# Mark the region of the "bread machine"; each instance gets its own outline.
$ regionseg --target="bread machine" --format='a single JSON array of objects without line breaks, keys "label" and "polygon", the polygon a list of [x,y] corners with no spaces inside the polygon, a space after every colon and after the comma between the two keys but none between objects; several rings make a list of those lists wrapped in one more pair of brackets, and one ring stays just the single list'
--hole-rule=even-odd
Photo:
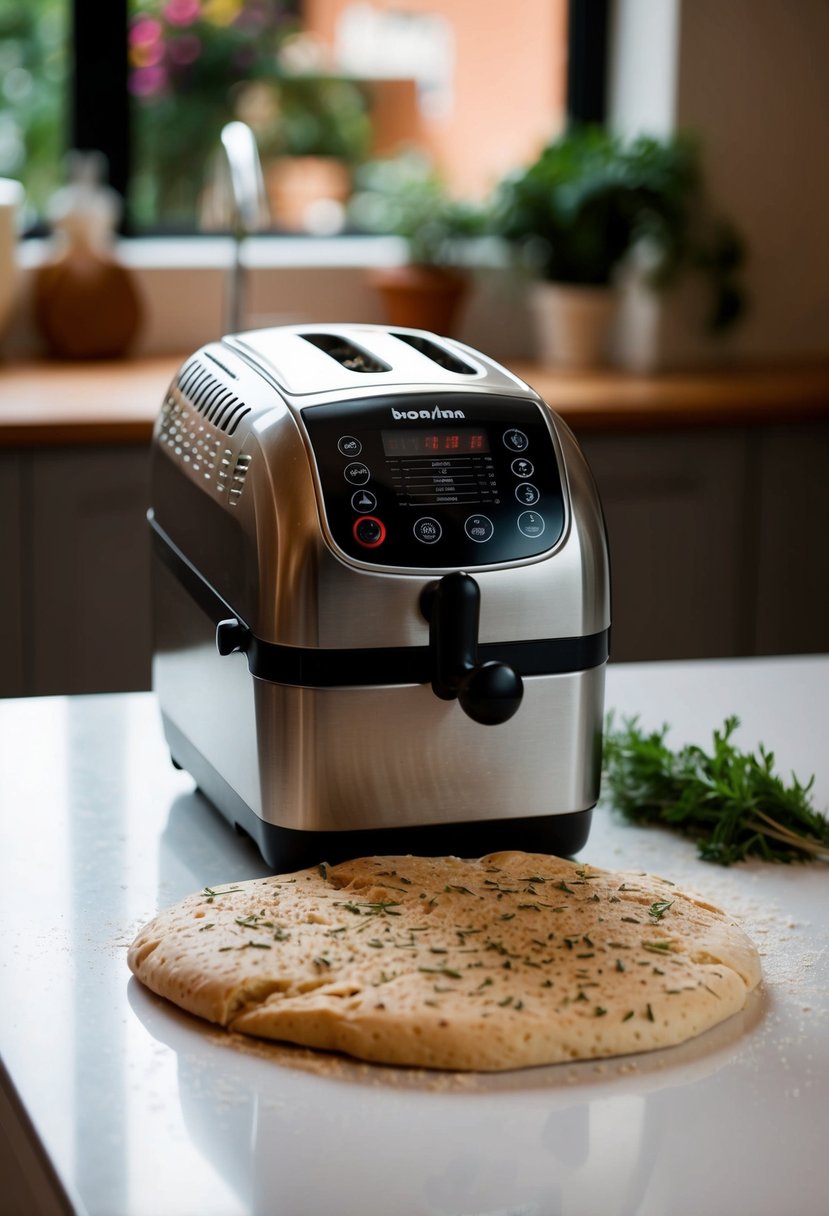
[{"label": "bread machine", "polygon": [[226,818],[251,836],[275,870],[369,853],[479,854],[504,847],[569,854],[583,846],[599,791],[604,683],[610,625],[607,546],[600,504],[587,464],[570,430],[532,389],[507,370],[467,346],[421,331],[366,325],[302,325],[235,334],[205,346],[184,363],[169,388],[154,431],[152,471],[154,678],[171,755]]}]

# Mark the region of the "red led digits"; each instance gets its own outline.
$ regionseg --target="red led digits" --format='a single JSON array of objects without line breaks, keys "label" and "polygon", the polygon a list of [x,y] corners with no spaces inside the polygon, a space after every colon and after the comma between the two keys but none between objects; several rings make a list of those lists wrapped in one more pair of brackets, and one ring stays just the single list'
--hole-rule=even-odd
[{"label": "red led digits", "polygon": [[457,429],[450,431],[433,431],[416,428],[405,428],[401,430],[382,429],[381,438],[384,455],[391,458],[427,457],[433,454],[455,454],[488,453],[490,448],[486,430],[477,431],[470,427]]},{"label": "red led digits", "polygon": [[435,434],[431,433],[424,433],[421,438],[422,450],[429,452],[462,452],[487,451],[485,434],[479,433],[471,433],[467,431],[459,432]]}]

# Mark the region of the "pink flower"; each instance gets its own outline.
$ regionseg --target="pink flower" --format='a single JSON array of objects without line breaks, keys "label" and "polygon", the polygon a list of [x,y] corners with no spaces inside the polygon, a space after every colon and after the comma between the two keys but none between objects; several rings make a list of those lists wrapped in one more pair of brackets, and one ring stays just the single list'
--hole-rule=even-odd
[{"label": "pink flower", "polygon": [[135,96],[141,98],[149,98],[159,95],[167,85],[167,72],[162,66],[150,66],[135,69],[129,76],[129,91]]},{"label": "pink flower", "polygon": [[142,14],[131,25],[129,33],[129,41],[131,46],[144,48],[152,46],[160,41],[162,32],[161,23],[154,18]]},{"label": "pink flower", "polygon": [[168,0],[163,10],[163,15],[170,24],[180,26],[186,26],[192,24],[200,15],[200,0]]}]

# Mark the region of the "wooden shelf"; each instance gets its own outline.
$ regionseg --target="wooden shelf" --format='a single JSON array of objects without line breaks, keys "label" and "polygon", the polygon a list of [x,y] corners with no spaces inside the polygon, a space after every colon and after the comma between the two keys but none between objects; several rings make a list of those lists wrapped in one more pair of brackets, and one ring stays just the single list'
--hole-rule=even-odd
[{"label": "wooden shelf", "polygon": [[9,447],[148,443],[165,392],[182,359],[174,356],[94,363],[32,362],[0,365],[0,446]]},{"label": "wooden shelf", "polygon": [[[511,369],[536,389],[578,433],[783,423],[829,416],[829,364],[664,374],[648,376],[617,372],[563,373],[527,363],[514,363]],[[147,443],[165,391],[182,359],[175,355],[113,362],[89,363],[34,362],[0,364],[0,446],[11,447]]]},{"label": "wooden shelf", "polygon": [[510,368],[536,390],[577,431],[611,431],[783,423],[829,416],[829,364],[663,374],[648,376],[613,371],[569,374],[526,363],[515,363]]}]

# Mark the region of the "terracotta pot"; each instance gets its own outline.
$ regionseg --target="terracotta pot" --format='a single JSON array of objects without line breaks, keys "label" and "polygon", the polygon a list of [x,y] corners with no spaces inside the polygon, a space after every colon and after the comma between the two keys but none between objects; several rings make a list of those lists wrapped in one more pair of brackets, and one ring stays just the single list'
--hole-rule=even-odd
[{"label": "terracotta pot", "polygon": [[545,282],[534,284],[530,306],[535,317],[538,359],[542,364],[573,369],[597,367],[606,361],[610,325],[616,304],[616,293],[612,287],[575,285]]},{"label": "terracotta pot", "polygon": [[464,272],[450,268],[416,265],[376,269],[370,273],[370,280],[381,296],[388,323],[395,326],[424,329],[450,337],[457,324],[461,309],[469,290],[469,278]]},{"label": "terracotta pot", "polygon": [[331,235],[342,229],[344,222],[344,206],[350,191],[350,175],[347,165],[333,158],[308,156],[279,158],[265,168],[265,180],[271,216],[277,227],[294,232],[311,232],[323,235]]}]

